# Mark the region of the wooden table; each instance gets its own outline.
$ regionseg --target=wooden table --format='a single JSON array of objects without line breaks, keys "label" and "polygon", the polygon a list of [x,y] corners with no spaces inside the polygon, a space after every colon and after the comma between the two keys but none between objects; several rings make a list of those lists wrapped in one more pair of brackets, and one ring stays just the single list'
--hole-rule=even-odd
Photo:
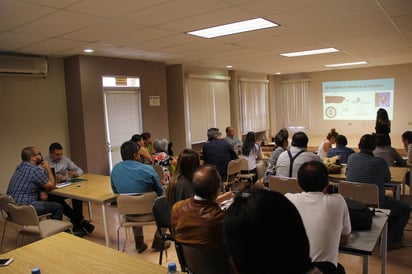
[{"label": "wooden table", "polygon": [[[110,176],[91,174],[85,174],[79,178],[88,180],[83,182],[73,183],[65,188],[56,189],[51,192],[52,194],[69,198],[100,204],[102,209],[102,213],[106,245],[108,248],[110,245],[110,241],[108,225],[106,209],[106,204],[116,200],[116,194],[113,193],[110,182]],[[89,205],[89,211],[91,215],[91,208]]]},{"label": "wooden table", "polygon": [[31,273],[31,269],[35,267],[39,267],[42,274],[55,273],[166,273],[167,269],[159,265],[144,260],[138,257],[129,255],[118,251],[72,235],[68,233],[63,232],[11,251],[6,253],[2,254],[2,258],[13,258],[14,260],[8,267],[1,267],[1,273]]},{"label": "wooden table", "polygon": [[386,274],[387,251],[387,225],[388,215],[390,214],[390,210],[382,209],[377,208],[374,216],[371,230],[367,231],[353,231],[349,240],[348,244],[340,247],[340,252],[359,256],[363,257],[363,274],[367,274],[368,272],[369,257],[372,253],[377,243],[379,243],[379,239],[381,239],[381,273]]},{"label": "wooden table", "polygon": [[[409,167],[389,167],[391,175],[391,180],[389,183],[385,183],[385,186],[388,186],[395,189],[395,198],[399,200],[400,198],[401,187],[404,182],[405,174],[409,171]],[[344,166],[341,173],[339,174],[329,174],[329,178],[333,181],[339,181],[346,180],[346,166]]]}]

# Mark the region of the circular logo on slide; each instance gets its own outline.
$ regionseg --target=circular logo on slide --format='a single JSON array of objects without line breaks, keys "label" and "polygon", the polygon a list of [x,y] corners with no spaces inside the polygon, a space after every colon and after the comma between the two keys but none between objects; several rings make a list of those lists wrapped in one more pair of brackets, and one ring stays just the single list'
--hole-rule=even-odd
[{"label": "circular logo on slide", "polygon": [[336,117],[337,112],[335,108],[333,107],[328,107],[327,109],[326,107],[325,114],[328,118],[332,118]]}]

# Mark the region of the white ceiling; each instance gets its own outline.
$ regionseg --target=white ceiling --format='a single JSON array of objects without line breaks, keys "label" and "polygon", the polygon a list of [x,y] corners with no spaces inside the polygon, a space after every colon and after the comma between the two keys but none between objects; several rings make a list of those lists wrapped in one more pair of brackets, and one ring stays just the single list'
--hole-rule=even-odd
[{"label": "white ceiling", "polygon": [[[169,64],[182,64],[214,68],[223,68],[231,64],[235,70],[273,74],[277,72],[284,74],[328,70],[322,66],[328,64],[364,61],[370,63],[362,67],[412,63],[412,0],[194,0],[0,0],[0,51],[58,57],[84,54],[82,50],[86,48],[96,49],[93,55],[159,61]],[[249,19],[263,17],[281,25],[280,27],[209,39],[192,36],[184,33],[197,29]],[[342,51],[338,53],[290,58],[279,56],[279,53],[314,49],[334,47]]]}]

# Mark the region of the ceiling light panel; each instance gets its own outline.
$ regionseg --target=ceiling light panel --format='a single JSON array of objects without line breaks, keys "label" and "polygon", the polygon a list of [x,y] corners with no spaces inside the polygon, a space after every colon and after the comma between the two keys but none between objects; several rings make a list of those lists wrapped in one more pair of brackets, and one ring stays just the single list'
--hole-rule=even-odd
[{"label": "ceiling light panel", "polygon": [[335,48],[323,48],[325,49],[320,49],[303,51],[287,53],[282,53],[279,55],[286,57],[295,57],[311,55],[322,54],[330,53],[339,52],[339,50]]}]

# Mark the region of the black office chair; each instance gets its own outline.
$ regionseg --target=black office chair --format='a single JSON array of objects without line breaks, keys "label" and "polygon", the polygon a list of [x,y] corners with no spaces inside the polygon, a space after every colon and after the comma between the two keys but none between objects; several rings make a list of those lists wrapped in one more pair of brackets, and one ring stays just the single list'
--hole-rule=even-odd
[{"label": "black office chair", "polygon": [[198,248],[190,246],[177,242],[175,242],[176,249],[178,258],[181,265],[183,271],[194,274],[233,274],[229,258],[224,249],[208,249]]},{"label": "black office chair", "polygon": [[172,239],[167,238],[165,233],[163,233],[164,229],[169,229],[167,230],[171,231],[171,207],[168,203],[165,196],[163,196],[155,199],[153,205],[153,209],[152,207],[153,214],[157,228],[158,232],[161,234],[163,242],[162,248],[160,250],[159,261],[159,265],[162,265],[163,250],[165,250],[165,254],[167,259],[167,253],[166,242],[169,240],[174,240]]}]

